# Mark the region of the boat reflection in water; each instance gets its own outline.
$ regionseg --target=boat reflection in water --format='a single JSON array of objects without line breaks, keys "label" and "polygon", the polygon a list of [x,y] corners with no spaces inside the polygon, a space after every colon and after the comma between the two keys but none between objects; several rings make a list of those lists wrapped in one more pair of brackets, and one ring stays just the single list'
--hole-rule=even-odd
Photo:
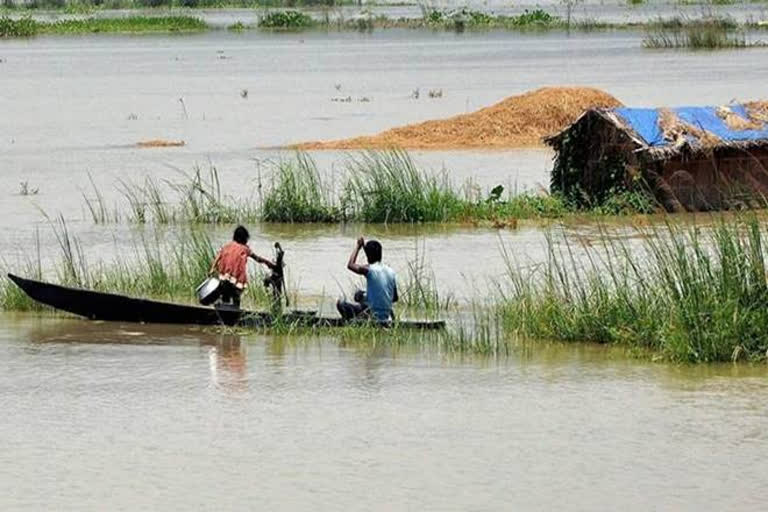
[{"label": "boat reflection in water", "polygon": [[216,332],[216,328],[207,330],[200,327],[172,325],[87,321],[76,319],[59,319],[54,321],[41,322],[27,331],[27,339],[33,348],[46,344],[49,351],[55,344],[64,345],[68,350],[71,346],[99,344],[106,345],[162,346],[191,347],[195,346],[204,347],[204,357],[207,357],[212,387],[235,391],[247,390],[247,348],[240,335],[227,332]]},{"label": "boat reflection in water", "polygon": [[223,334],[218,336],[217,344],[208,347],[209,366],[212,384],[216,387],[232,391],[246,391],[248,386],[247,349],[239,335]]}]

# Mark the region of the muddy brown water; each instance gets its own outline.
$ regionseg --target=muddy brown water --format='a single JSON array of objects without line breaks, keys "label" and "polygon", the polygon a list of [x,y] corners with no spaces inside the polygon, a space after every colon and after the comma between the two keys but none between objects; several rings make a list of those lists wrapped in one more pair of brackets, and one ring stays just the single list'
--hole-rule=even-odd
[{"label": "muddy brown water", "polygon": [[[504,510],[595,509],[756,510],[765,503],[768,377],[763,366],[679,367],[633,360],[603,347],[540,345],[497,359],[442,353],[437,346],[379,347],[354,340],[235,335],[191,329],[94,323],[4,313],[0,317],[0,510],[280,509],[285,510]],[[80,197],[92,177],[112,205],[118,201],[117,179],[175,179],[179,169],[216,164],[226,194],[253,194],[261,160],[287,156],[264,148],[300,140],[344,137],[471,110],[540,85],[569,83],[599,86],[634,105],[721,103],[755,96],[754,84],[766,82],[768,67],[754,65],[764,50],[706,53],[652,52],[641,50],[639,33],[562,35],[454,34],[391,31],[371,34],[210,34],[184,36],[38,38],[0,42],[0,170],[0,259],[7,268],[32,251],[37,230],[46,267],[57,258],[56,242],[42,213],[63,215],[91,261],[130,254],[139,232],[127,225],[93,225]],[[288,249],[289,283],[309,300],[336,295],[353,284],[343,266],[354,237],[363,232],[381,238],[389,261],[402,275],[418,249],[434,272],[440,291],[462,297],[485,296],[505,267],[499,244],[530,266],[545,258],[543,227],[524,223],[516,230],[479,229],[468,226],[251,226],[254,248],[264,253],[275,239]],[[444,165],[458,184],[469,178],[486,188],[499,183],[522,189],[546,185],[551,153],[535,151],[413,153],[418,162],[438,172]],[[184,148],[137,149],[134,142],[158,138],[186,140]],[[315,154],[325,173],[341,168],[345,153]],[[573,222],[567,229],[585,237],[597,236],[599,225]],[[410,98],[415,89],[443,88],[443,99]],[[230,227],[211,230],[216,241],[225,241]],[[21,181],[39,194],[19,196]],[[341,94],[355,98],[350,104],[330,101]],[[172,242],[176,228],[168,227],[162,235]]]},{"label": "muddy brown water", "polygon": [[183,328],[43,320],[22,315],[5,315],[0,323],[0,403],[4,418],[0,425],[0,507],[4,510],[214,510],[324,510],[355,509],[378,510],[649,510],[759,510],[766,501],[764,448],[768,442],[768,386],[764,367],[733,366],[679,367],[635,361],[601,347],[541,347],[499,359],[444,354],[433,348],[378,346],[330,337],[309,339],[230,335]]},{"label": "muddy brown water", "polygon": [[[754,65],[768,51],[676,52],[642,50],[641,33],[543,34],[480,33],[462,34],[391,30],[370,34],[336,33],[269,34],[212,32],[198,35],[45,37],[0,42],[0,110],[0,158],[4,187],[0,197],[0,243],[6,268],[30,250],[38,226],[44,258],[55,259],[57,245],[42,211],[50,217],[63,214],[91,260],[132,253],[136,235],[126,226],[95,226],[86,212],[82,194],[92,197],[90,178],[96,183],[110,208],[122,203],[117,188],[118,180],[140,181],[149,174],[159,181],[179,179],[179,173],[215,165],[219,171],[224,193],[258,200],[258,178],[270,181],[270,162],[293,154],[265,148],[302,140],[331,139],[375,132],[398,125],[470,111],[509,96],[544,85],[570,84],[599,86],[630,105],[667,105],[719,103],[756,96],[754,84],[766,82],[768,67]],[[544,257],[543,231],[535,226],[512,231],[455,227],[274,227],[253,225],[254,247],[263,253],[279,238],[289,251],[293,277],[300,292],[311,296],[336,295],[349,279],[343,267],[352,239],[362,231],[381,237],[388,255],[401,274],[420,243],[443,291],[466,297],[473,286],[481,291],[503,271],[500,239],[514,255],[539,261]],[[483,191],[501,183],[510,191],[546,189],[552,154],[544,148],[506,151],[413,152],[416,162],[437,174],[443,170],[457,187],[470,180]],[[330,181],[340,182],[347,153],[323,152],[312,154]],[[185,140],[186,147],[137,149],[135,142],[152,139]],[[39,194],[25,197],[18,193],[22,181]],[[443,89],[443,98],[426,98],[429,89]],[[216,242],[227,239],[228,227],[215,232]],[[350,96],[352,103],[334,102],[334,98]],[[420,99],[411,98],[413,90],[420,89]]]}]

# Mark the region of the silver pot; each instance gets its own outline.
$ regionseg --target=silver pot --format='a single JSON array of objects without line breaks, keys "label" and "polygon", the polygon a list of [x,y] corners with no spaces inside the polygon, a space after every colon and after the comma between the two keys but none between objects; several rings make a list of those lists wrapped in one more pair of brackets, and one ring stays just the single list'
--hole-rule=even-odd
[{"label": "silver pot", "polygon": [[197,287],[196,292],[199,302],[203,305],[209,305],[214,303],[219,297],[221,293],[220,288],[221,281],[215,277],[209,277]]}]

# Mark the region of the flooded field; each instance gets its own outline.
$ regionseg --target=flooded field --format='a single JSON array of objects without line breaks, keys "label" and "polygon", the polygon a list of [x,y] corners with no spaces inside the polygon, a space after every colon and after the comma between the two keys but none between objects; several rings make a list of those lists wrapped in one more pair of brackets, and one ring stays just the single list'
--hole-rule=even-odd
[{"label": "flooded field", "polygon": [[[768,374],[763,364],[677,366],[634,359],[623,350],[593,345],[515,345],[510,355],[491,357],[449,352],[441,344],[378,344],[348,336],[274,336],[163,326],[125,325],[2,312],[0,319],[0,510],[274,509],[289,510],[614,510],[755,510],[765,504]],[[764,49],[710,52],[649,51],[641,48],[642,33],[453,34],[393,30],[384,32],[276,34],[211,32],[194,36],[48,37],[0,42],[0,165],[4,184],[0,197],[0,267],[5,270],[40,252],[45,274],[60,255],[51,220],[61,215],[90,263],[133,257],[143,236],[174,244],[181,226],[138,227],[123,223],[95,224],[83,202],[100,190],[111,209],[121,204],[119,181],[174,180],[198,167],[217,166],[224,194],[257,200],[275,161],[293,154],[276,148],[299,141],[351,137],[418,121],[464,113],[539,86],[571,84],[600,87],[630,105],[718,104],[762,94],[755,86],[768,80]],[[465,300],[487,297],[506,267],[501,248],[524,267],[547,261],[545,224],[521,222],[516,229],[479,228],[471,225],[250,225],[253,249],[265,255],[276,239],[285,246],[289,289],[306,304],[331,306],[335,297],[355,284],[344,266],[354,238],[363,233],[383,240],[386,260],[403,276],[410,262],[423,258],[441,293]],[[511,151],[412,152],[415,161],[460,185],[469,180],[484,190],[502,183],[509,191],[547,188],[552,152],[535,148]],[[563,228],[590,244],[608,222],[631,247],[642,238],[621,220],[573,220]],[[316,152],[311,154],[330,181],[341,175],[348,152]],[[139,149],[135,143],[153,139],[184,140],[184,147]],[[216,245],[230,238],[232,226],[207,227]],[[233,12],[206,14],[228,23]],[[429,89],[442,89],[443,98],[426,97]]]},{"label": "flooded field", "polygon": [[[572,5],[571,16],[574,21],[589,20],[612,23],[641,23],[661,17],[692,17],[712,16],[729,17],[741,22],[765,20],[768,16],[768,10],[761,2],[735,2],[724,4],[665,2],[646,1],[634,6],[624,2],[589,1]],[[379,5],[351,6],[305,9],[312,16],[319,19],[348,19],[367,15],[382,16],[392,19],[418,19],[424,15],[420,5],[394,5],[399,3],[378,2]],[[566,18],[568,14],[566,4],[556,0],[548,0],[532,3],[513,3],[498,1],[473,1],[463,2],[432,2],[431,7],[448,11],[469,8],[501,15],[512,16],[539,9],[543,9],[555,16]],[[236,22],[256,23],[264,9],[192,9],[184,11],[200,18],[213,27],[224,28]],[[174,11],[166,11],[162,9],[151,9],[99,10],[94,14],[99,17],[131,16],[138,13],[152,15]],[[34,17],[43,20],[57,20],[83,16],[78,14],[56,12],[34,11]]]},{"label": "flooded field", "polygon": [[2,510],[78,509],[227,509],[336,510],[340,508],[460,510],[554,509],[589,510],[665,508],[679,510],[759,509],[768,497],[764,485],[768,387],[763,367],[675,367],[631,361],[598,347],[541,347],[500,360],[454,356],[427,349],[375,347],[350,341],[225,335],[178,328],[43,321],[15,315],[0,322],[0,401],[5,419],[0,424],[0,479],[3,483]]},{"label": "flooded field", "polygon": [[[213,32],[194,36],[88,37],[45,37],[0,43],[2,86],[0,93],[0,164],[7,187],[0,198],[0,239],[4,261],[12,263],[33,244],[36,225],[40,227],[44,258],[53,253],[56,243],[40,210],[52,217],[61,213],[88,253],[109,259],[114,253],[129,252],[136,235],[126,226],[94,226],[84,207],[83,194],[92,195],[89,175],[111,205],[119,203],[118,180],[141,181],[144,176],[173,180],[197,166],[218,168],[224,193],[258,200],[258,178],[269,181],[269,162],[292,155],[272,148],[301,140],[331,139],[369,133],[408,123],[466,112],[543,85],[572,84],[598,86],[630,105],[714,104],[755,96],[754,84],[766,81],[767,69],[753,64],[766,51],[676,52],[643,50],[640,33],[546,34],[473,33],[459,34],[391,30],[372,34],[338,33],[273,34]],[[372,228],[382,238],[401,271],[413,248],[422,244],[444,290],[466,296],[468,279],[480,288],[501,271],[500,237],[514,254],[542,258],[542,230],[523,227],[516,232],[453,227]],[[312,296],[335,295],[348,278],[343,268],[349,243],[364,227],[285,227],[251,226],[256,250],[266,251],[271,241],[280,237],[289,252],[290,269],[301,292]],[[544,148],[513,151],[413,152],[416,162],[438,173],[444,168],[457,187],[470,179],[483,190],[502,183],[508,190],[534,190],[547,187],[552,154]],[[318,152],[312,155],[327,175],[341,174],[348,153]],[[136,142],[153,139],[185,140],[181,148],[136,148]],[[40,193],[26,197],[16,193],[21,182]],[[443,90],[443,98],[427,98],[425,92],[434,88]],[[229,235],[224,228],[216,236],[223,241]],[[412,98],[415,89],[421,89],[420,99]],[[331,100],[350,96],[350,103]]]}]

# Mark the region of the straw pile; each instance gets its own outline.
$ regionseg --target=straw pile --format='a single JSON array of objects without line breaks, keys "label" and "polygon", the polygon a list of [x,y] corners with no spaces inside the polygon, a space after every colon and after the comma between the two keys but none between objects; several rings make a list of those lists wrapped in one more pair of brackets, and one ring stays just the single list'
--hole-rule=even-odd
[{"label": "straw pile", "polygon": [[686,143],[689,137],[697,139],[699,145],[704,148],[709,148],[717,146],[722,142],[720,138],[708,131],[690,124],[680,119],[676,113],[669,109],[659,109],[658,125],[663,135],[664,139],[670,142],[675,146],[681,146]]},{"label": "straw pile", "polygon": [[747,119],[736,113],[726,106],[717,107],[716,113],[723,121],[728,128],[735,131],[752,130],[759,130],[763,128],[763,122],[751,117]]},{"label": "straw pile", "polygon": [[141,148],[169,147],[178,147],[185,146],[185,141],[177,141],[158,139],[152,139],[154,140],[140,141],[136,145]]},{"label": "straw pile", "polygon": [[744,104],[745,108],[750,119],[757,122],[768,123],[768,101],[752,101]]},{"label": "straw pile", "polygon": [[585,110],[598,107],[616,107],[622,105],[616,98],[598,89],[581,87],[546,87],[508,98],[492,106],[470,113],[442,120],[436,120],[395,128],[373,136],[365,136],[335,141],[302,143],[290,147],[307,150],[328,149],[384,149],[394,147],[414,149],[510,148],[541,145],[543,137],[557,133],[576,120]]}]

